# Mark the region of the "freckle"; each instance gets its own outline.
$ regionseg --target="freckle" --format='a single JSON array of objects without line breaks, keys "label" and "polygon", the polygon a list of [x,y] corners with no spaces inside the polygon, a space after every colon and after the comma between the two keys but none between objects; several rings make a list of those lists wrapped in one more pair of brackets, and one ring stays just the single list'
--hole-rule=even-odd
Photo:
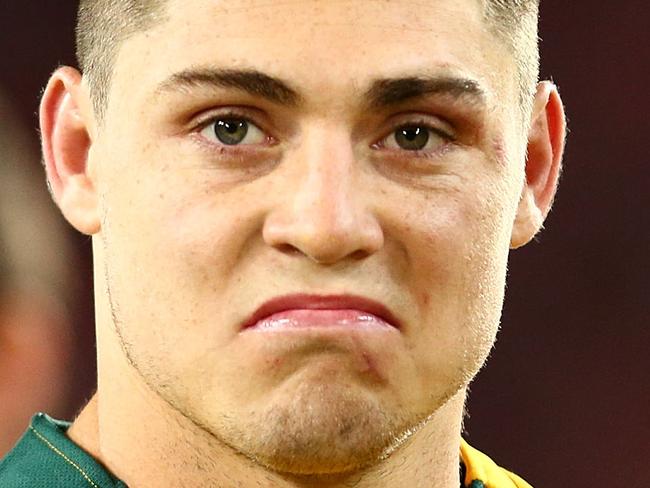
[{"label": "freckle", "polygon": [[274,358],[266,360],[267,366],[271,369],[275,369],[279,368],[282,364],[284,360],[280,357],[274,357]]},{"label": "freckle", "polygon": [[430,294],[426,291],[422,293],[421,301],[422,299],[422,304],[426,306],[429,305],[430,301]]}]

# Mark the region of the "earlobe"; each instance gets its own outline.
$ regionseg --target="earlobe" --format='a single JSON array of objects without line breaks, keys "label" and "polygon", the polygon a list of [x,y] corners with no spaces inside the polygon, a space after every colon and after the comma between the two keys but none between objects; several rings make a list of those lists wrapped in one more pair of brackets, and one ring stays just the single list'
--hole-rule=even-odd
[{"label": "earlobe", "polygon": [[533,108],[531,126],[528,139],[525,179],[511,238],[511,248],[518,248],[529,242],[542,227],[543,223],[551,208],[556,191],[561,169],[565,141],[566,125],[564,109],[556,86],[550,82],[541,82],[538,86]]},{"label": "earlobe", "polygon": [[90,124],[92,113],[87,92],[82,85],[82,78],[78,71],[69,67],[61,67],[53,74],[45,88],[40,107],[40,122],[43,154],[48,180],[54,199],[67,220],[81,232],[90,235],[98,232],[100,228],[98,198],[88,162],[88,157],[91,145]]}]

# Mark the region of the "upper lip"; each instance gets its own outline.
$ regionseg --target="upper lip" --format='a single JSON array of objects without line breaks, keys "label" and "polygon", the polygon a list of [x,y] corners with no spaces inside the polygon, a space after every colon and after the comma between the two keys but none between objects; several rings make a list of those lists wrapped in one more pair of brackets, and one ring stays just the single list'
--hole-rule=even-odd
[{"label": "upper lip", "polygon": [[324,295],[302,294],[294,294],[277,297],[267,301],[257,308],[253,314],[244,322],[242,329],[254,326],[259,321],[274,314],[290,310],[304,309],[317,310],[337,310],[346,309],[357,310],[374,315],[391,325],[399,329],[400,325],[396,317],[385,305],[369,298],[353,295]]}]

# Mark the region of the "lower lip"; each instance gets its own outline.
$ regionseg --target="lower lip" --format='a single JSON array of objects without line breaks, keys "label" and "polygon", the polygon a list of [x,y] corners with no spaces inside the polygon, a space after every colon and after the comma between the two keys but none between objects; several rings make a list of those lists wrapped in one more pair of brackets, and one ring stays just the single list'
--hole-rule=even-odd
[{"label": "lower lip", "polygon": [[395,330],[393,326],[375,315],[357,310],[343,309],[328,310],[300,309],[294,309],[281,312],[268,316],[249,327],[250,330],[269,331],[276,331],[310,329],[348,328],[356,330],[360,329],[381,330]]}]

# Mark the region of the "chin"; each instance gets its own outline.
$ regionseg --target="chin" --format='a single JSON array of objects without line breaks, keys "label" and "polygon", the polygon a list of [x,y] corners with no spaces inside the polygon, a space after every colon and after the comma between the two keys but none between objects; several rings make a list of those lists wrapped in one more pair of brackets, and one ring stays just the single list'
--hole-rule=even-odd
[{"label": "chin", "polygon": [[232,418],[224,432],[214,433],[232,447],[257,463],[277,472],[295,475],[334,475],[357,471],[379,462],[395,449],[423,419],[415,415],[407,417],[397,409],[388,409],[373,395],[357,388],[334,383],[311,385],[294,391],[292,395],[270,401],[262,408]]}]

